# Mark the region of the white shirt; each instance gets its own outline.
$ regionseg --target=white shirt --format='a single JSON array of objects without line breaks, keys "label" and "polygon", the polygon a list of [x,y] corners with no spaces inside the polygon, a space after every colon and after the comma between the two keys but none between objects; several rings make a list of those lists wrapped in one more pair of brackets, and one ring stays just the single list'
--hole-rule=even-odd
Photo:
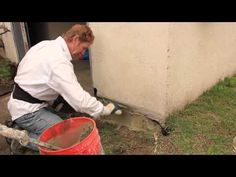
[{"label": "white shirt", "polygon": [[[80,84],[78,83],[77,78],[74,72],[73,65],[71,62],[72,58],[66,43],[62,37],[59,37],[55,40],[43,41],[32,47],[26,54],[18,66],[17,75],[14,80],[20,87],[34,97],[49,102],[55,100],[60,94],[76,111],[89,114],[93,117],[99,116],[102,112],[104,108],[103,104],[95,99],[97,98],[91,96],[88,92],[84,91]],[[12,94],[8,103],[8,108],[13,120],[17,119],[23,115],[34,112],[44,107],[48,106],[48,103],[36,104],[32,104],[21,100],[13,99]]]}]

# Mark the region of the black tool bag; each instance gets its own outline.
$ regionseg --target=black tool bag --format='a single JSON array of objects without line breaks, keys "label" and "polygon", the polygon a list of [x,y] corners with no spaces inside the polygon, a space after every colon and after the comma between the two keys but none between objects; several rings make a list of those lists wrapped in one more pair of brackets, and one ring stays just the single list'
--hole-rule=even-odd
[{"label": "black tool bag", "polygon": [[54,102],[52,106],[52,107],[56,112],[71,113],[76,113],[76,112],[73,107],[71,107],[69,103],[60,95],[58,97]]}]

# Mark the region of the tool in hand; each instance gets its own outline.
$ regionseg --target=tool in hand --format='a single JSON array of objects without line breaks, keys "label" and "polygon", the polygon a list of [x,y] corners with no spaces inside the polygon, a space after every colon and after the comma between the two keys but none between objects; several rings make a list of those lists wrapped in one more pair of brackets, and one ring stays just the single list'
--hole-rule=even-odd
[{"label": "tool in hand", "polygon": [[49,149],[54,150],[59,150],[63,148],[61,148],[51,144],[40,141],[37,139],[30,138],[25,130],[19,130],[7,127],[7,126],[0,124],[0,135],[4,136],[5,137],[18,140],[19,142],[22,146],[26,146],[30,143],[32,143],[39,146]]}]

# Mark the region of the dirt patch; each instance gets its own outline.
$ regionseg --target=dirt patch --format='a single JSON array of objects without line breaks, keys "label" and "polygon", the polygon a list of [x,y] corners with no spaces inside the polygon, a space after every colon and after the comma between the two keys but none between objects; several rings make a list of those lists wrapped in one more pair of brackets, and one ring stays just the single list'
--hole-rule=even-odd
[{"label": "dirt patch", "polygon": [[[7,108],[7,103],[9,99],[10,95],[6,95],[8,96],[4,96],[0,97],[0,123],[2,124],[6,123],[4,122],[10,119],[10,115]],[[6,142],[5,137],[4,137],[0,135],[0,154],[8,154],[10,153],[9,148],[9,146]]]},{"label": "dirt patch", "polygon": [[0,78],[0,86],[3,87],[9,87],[13,86],[14,82],[12,79],[8,79]]},{"label": "dirt patch", "polygon": [[181,152],[173,143],[170,137],[159,137],[158,141],[157,142],[157,146],[155,154],[181,154]]},{"label": "dirt patch", "polygon": [[193,149],[201,154],[205,154],[203,153],[207,152],[209,146],[211,146],[215,143],[214,142],[206,137],[206,136],[199,134],[200,135],[196,135],[193,139],[194,144],[193,145]]},{"label": "dirt patch", "polygon": [[136,131],[131,130],[124,126],[119,126],[110,124],[106,122],[98,122],[97,125],[98,128],[100,133],[101,139],[102,144],[106,154],[125,155],[134,155],[149,154],[153,154],[154,146],[155,148],[154,139],[152,135],[152,132]]},{"label": "dirt patch", "polygon": [[8,84],[10,85],[7,84],[5,85],[0,85],[0,96],[4,96],[5,95],[12,92],[13,88],[13,84]]}]

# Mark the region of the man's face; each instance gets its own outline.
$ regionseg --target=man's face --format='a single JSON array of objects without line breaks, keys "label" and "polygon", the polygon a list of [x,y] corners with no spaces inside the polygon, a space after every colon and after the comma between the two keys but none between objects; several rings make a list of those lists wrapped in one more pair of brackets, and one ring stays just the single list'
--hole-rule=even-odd
[{"label": "man's face", "polygon": [[84,54],[86,50],[90,47],[91,43],[87,42],[80,42],[79,39],[76,39],[74,42],[74,50],[72,51],[72,55],[71,53],[73,59],[82,59]]}]

